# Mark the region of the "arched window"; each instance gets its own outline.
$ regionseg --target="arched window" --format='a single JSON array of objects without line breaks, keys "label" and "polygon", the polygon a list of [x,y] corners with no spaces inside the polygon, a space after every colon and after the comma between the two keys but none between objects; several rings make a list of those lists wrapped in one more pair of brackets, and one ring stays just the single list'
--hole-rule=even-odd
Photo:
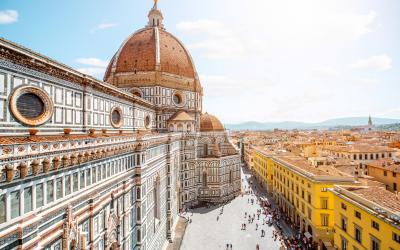
[{"label": "arched window", "polygon": [[229,183],[232,183],[233,179],[233,175],[232,170],[230,170],[229,175]]},{"label": "arched window", "polygon": [[139,199],[141,198],[141,194],[139,186],[136,191],[136,198]]},{"label": "arched window", "polygon": [[158,175],[154,184],[154,198],[153,196],[154,202],[154,217],[159,220],[160,218],[160,178]]},{"label": "arched window", "polygon": [[207,156],[208,154],[208,144],[204,144],[204,156]]},{"label": "arched window", "polygon": [[138,220],[138,222],[141,218],[141,212],[140,207],[137,207],[136,210],[136,220]]},{"label": "arched window", "polygon": [[203,182],[202,183],[203,187],[207,187],[207,174],[205,170],[203,173]]},{"label": "arched window", "polygon": [[191,128],[192,128],[190,124],[188,124],[187,127],[187,132],[191,132]]},{"label": "arched window", "polygon": [[178,124],[177,130],[180,132],[183,132],[183,125],[182,124]]}]

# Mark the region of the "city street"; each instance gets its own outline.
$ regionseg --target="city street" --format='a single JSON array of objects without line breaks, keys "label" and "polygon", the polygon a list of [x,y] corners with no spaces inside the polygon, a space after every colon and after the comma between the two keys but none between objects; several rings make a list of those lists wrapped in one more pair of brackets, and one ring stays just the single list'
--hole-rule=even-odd
[{"label": "city street", "polygon": [[[237,197],[226,205],[222,206],[214,206],[210,208],[199,208],[191,210],[183,215],[188,218],[192,218],[192,222],[188,223],[181,247],[182,250],[207,249],[211,250],[218,249],[227,249],[226,244],[232,244],[232,249],[241,249],[245,250],[252,249],[256,249],[256,245],[259,244],[259,249],[272,250],[280,248],[280,244],[279,239],[275,241],[272,236],[275,227],[262,223],[266,215],[261,215],[259,220],[257,220],[257,209],[261,209],[254,194],[250,195],[245,195]],[[255,214],[254,222],[249,224],[247,219],[244,218],[246,212],[251,215]],[[243,185],[249,186],[242,169],[242,179],[244,179]],[[247,229],[241,231],[241,224],[246,223]],[[265,229],[265,236],[261,238],[261,229]],[[250,199],[254,199],[254,205],[248,202]],[[220,215],[222,207],[224,212]],[[256,230],[256,224],[258,224],[258,230]]]}]

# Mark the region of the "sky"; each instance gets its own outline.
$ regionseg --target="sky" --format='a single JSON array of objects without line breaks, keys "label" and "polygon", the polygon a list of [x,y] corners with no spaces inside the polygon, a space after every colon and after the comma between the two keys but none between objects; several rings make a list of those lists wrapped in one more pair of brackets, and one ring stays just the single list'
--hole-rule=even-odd
[{"label": "sky", "polygon": [[[203,110],[216,115],[224,123],[237,123],[245,121],[292,121],[317,122],[332,118],[371,115],[375,117],[400,118],[400,15],[400,1],[392,0],[275,0],[204,0],[198,1],[176,0],[159,0],[158,5],[164,16],[165,27],[185,44],[192,56],[204,90]],[[107,64],[127,36],[146,25],[148,12],[154,3],[150,0],[70,0],[66,1],[36,0],[0,0],[0,36],[34,50],[83,72],[102,79]]]}]

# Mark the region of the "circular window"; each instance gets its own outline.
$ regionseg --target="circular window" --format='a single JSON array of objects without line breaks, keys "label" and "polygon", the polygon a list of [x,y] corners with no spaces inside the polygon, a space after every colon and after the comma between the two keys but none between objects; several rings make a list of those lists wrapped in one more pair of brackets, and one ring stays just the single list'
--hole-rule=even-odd
[{"label": "circular window", "polygon": [[182,94],[178,92],[179,93],[174,93],[173,97],[173,101],[175,104],[176,105],[182,105],[184,100],[183,99]]},{"label": "circular window", "polygon": [[11,112],[16,119],[20,122],[26,125],[33,126],[38,126],[43,124],[48,121],[51,117],[54,109],[53,104],[50,98],[47,93],[38,87],[30,86],[25,85],[18,88],[12,93],[10,100],[10,108]]},{"label": "circular window", "polygon": [[119,128],[121,127],[123,122],[122,111],[120,107],[115,107],[111,110],[110,119],[111,125],[115,128]]},{"label": "circular window", "polygon": [[141,98],[142,97],[140,92],[138,91],[134,91],[133,94],[134,95]]},{"label": "circular window", "polygon": [[132,88],[130,91],[133,95],[138,97],[142,98],[143,95],[141,90],[138,88]]},{"label": "circular window", "polygon": [[17,106],[16,106],[19,113],[23,116],[30,119],[34,119],[41,116],[44,112],[44,104],[40,97],[35,94],[31,93],[25,93],[18,97],[17,102]]},{"label": "circular window", "polygon": [[150,128],[151,122],[150,116],[148,114],[145,118],[145,122],[144,120],[145,124],[146,129],[147,128]]}]

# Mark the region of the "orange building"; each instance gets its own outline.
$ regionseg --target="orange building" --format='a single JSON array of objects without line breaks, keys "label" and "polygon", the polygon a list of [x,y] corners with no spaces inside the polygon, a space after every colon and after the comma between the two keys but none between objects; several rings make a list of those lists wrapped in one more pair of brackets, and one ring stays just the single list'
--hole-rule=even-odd
[{"label": "orange building", "polygon": [[397,192],[399,190],[400,180],[400,162],[397,162],[393,160],[377,160],[379,161],[374,161],[367,164],[368,172],[369,175],[375,178],[375,180],[383,183],[386,185],[386,189],[393,192]]}]

